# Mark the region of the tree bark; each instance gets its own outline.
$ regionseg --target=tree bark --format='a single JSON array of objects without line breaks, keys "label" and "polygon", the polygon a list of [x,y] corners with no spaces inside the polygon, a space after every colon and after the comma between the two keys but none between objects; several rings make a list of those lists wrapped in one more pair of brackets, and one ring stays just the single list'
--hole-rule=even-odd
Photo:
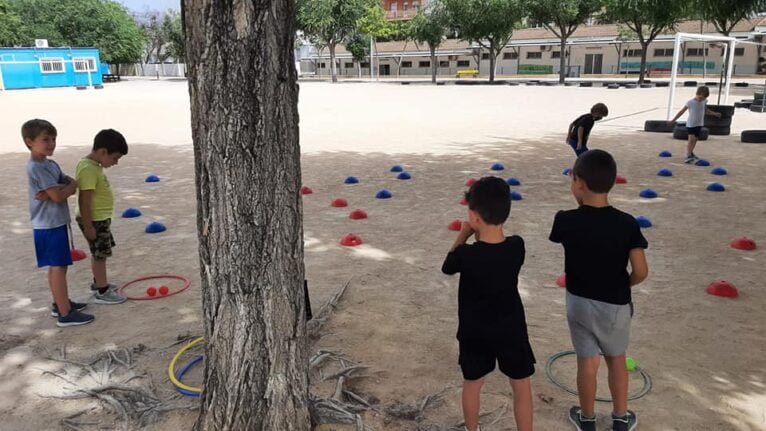
[{"label": "tree bark", "polygon": [[333,84],[338,82],[335,65],[335,52],[336,44],[332,43],[334,44],[329,44],[330,58],[330,67],[332,79]]},{"label": "tree bark", "polygon": [[436,62],[436,58],[435,51],[436,47],[432,45],[429,44],[430,55],[431,61],[431,82],[435,84],[436,82],[437,69],[438,65]]},{"label": "tree bark", "polygon": [[649,45],[651,41],[643,42],[641,42],[642,51],[640,68],[639,79],[639,84],[644,82],[646,68],[647,50]]},{"label": "tree bark", "polygon": [[237,1],[185,0],[184,13],[188,54],[189,86],[196,179],[197,221],[205,344],[205,368],[200,414],[194,427],[196,431],[283,430],[307,431],[311,425],[308,413],[308,357],[303,285],[304,275],[302,233],[301,175],[297,103],[298,99],[297,73],[294,64],[295,6],[292,0]]},{"label": "tree bark", "polygon": [[495,76],[495,67],[496,59],[495,55],[496,51],[494,45],[495,44],[491,44],[489,48],[490,71],[489,82],[494,82]]}]

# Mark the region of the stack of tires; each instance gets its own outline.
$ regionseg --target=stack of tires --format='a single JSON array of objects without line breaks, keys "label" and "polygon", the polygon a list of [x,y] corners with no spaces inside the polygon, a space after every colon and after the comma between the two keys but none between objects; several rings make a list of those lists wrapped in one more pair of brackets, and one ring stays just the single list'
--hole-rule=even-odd
[{"label": "stack of tires", "polygon": [[762,93],[755,92],[753,102],[749,107],[751,111],[756,112],[766,112],[766,90]]},{"label": "stack of tires", "polygon": [[[688,132],[686,126],[686,122],[677,122],[673,130],[673,138],[681,140],[688,140]],[[702,127],[698,139],[703,141],[708,139],[710,132],[707,127]]]},{"label": "stack of tires", "polygon": [[709,131],[710,135],[726,136],[731,134],[730,125],[731,127],[732,117],[734,114],[734,106],[724,105],[707,105],[707,109],[721,114],[721,117],[706,115],[704,119],[704,125]]}]

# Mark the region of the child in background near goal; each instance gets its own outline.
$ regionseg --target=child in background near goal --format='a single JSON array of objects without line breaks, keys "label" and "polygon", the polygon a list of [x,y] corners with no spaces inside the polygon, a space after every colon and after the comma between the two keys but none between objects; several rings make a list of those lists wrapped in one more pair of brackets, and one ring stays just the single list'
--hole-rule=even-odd
[{"label": "child in background near goal", "polygon": [[701,132],[701,130],[704,125],[704,115],[711,115],[721,118],[721,114],[707,109],[707,99],[709,96],[709,87],[702,86],[697,89],[695,97],[686,102],[684,106],[669,123],[673,125],[688,109],[689,113],[686,123],[688,135],[686,158],[685,163],[693,163],[700,159],[693,153]]},{"label": "child in background near goal", "polygon": [[[459,343],[459,362],[464,378],[462,402],[466,431],[479,431],[480,392],[486,375],[493,371],[497,362],[501,372],[510,378],[513,395],[516,430],[531,431],[533,422],[533,407],[530,377],[534,372],[535,357],[529,343],[524,310],[517,286],[519,273],[525,258],[524,240],[517,235],[506,237],[502,229],[511,209],[510,190],[505,181],[496,177],[485,177],[476,182],[466,194],[469,216],[443,263],[442,271],[449,275],[460,273],[458,297],[459,326],[457,336]],[[473,234],[477,238],[473,244],[464,244]]]},{"label": "child in background near goal", "polygon": [[587,145],[589,136],[595,122],[607,116],[608,116],[608,109],[606,105],[602,103],[597,103],[591,108],[590,113],[584,114],[579,117],[569,125],[567,136],[567,144],[572,147],[578,157],[588,150]]}]

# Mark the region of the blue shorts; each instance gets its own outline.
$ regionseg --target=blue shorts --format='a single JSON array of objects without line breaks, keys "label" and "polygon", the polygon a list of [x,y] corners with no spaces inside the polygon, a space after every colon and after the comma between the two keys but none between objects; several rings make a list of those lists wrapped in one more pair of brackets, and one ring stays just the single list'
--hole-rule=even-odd
[{"label": "blue shorts", "polygon": [[688,135],[692,135],[698,137],[698,139],[701,133],[702,126],[697,126],[699,127],[687,127],[687,129]]},{"label": "blue shorts", "polygon": [[64,225],[53,229],[34,229],[34,241],[38,268],[49,266],[54,267],[69,266],[73,263],[69,244],[68,231],[68,226]]},{"label": "blue shorts", "polygon": [[578,150],[577,148],[578,142],[576,139],[569,139],[568,142],[569,144],[575,152],[578,157],[583,153],[588,151],[588,148],[585,146]]}]

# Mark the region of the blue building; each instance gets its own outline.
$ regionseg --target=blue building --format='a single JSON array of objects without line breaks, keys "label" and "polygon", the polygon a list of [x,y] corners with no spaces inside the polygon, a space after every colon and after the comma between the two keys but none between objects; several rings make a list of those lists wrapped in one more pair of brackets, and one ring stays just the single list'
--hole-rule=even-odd
[{"label": "blue building", "polygon": [[95,48],[0,48],[0,89],[14,89],[93,85],[102,84],[99,50]]}]

